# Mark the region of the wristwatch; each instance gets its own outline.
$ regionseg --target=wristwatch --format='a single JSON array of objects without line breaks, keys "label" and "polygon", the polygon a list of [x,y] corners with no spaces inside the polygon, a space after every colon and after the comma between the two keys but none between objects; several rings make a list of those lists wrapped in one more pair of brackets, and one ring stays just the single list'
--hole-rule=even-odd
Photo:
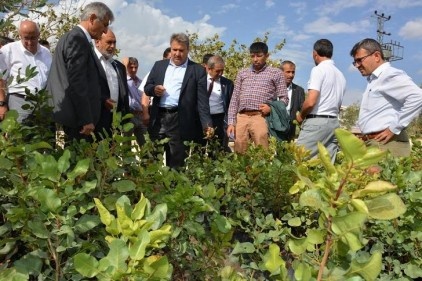
[{"label": "wristwatch", "polygon": [[5,101],[0,101],[0,107],[6,106],[7,104],[7,102]]}]

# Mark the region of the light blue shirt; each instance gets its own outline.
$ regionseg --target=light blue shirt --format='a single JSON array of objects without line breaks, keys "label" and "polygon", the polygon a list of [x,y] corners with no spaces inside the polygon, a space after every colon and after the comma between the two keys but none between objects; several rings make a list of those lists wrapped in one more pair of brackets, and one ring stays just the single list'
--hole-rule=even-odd
[{"label": "light blue shirt", "polygon": [[419,115],[422,107],[422,89],[418,87],[404,71],[392,67],[390,63],[386,62],[378,67],[368,78],[368,84],[363,96],[360,109],[358,123],[360,129],[363,134],[377,132],[389,128],[391,132],[397,135],[405,128],[406,128],[413,119]]},{"label": "light blue shirt", "polygon": [[127,81],[129,92],[129,106],[131,110],[138,111],[142,111],[141,100],[142,96],[142,92],[139,89],[140,85],[142,81],[137,77],[135,78],[137,79],[133,79],[129,76],[127,76]]},{"label": "light blue shirt", "polygon": [[170,60],[169,64],[166,70],[164,81],[163,85],[166,90],[160,100],[160,107],[176,107],[178,106],[181,89],[182,84],[187,68],[188,60],[187,58],[186,62],[179,66],[176,65]]}]

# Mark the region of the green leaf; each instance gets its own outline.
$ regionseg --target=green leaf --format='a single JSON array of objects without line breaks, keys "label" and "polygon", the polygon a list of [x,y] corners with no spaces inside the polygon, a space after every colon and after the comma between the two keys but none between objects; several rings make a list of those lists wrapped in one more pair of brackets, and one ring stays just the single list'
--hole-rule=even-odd
[{"label": "green leaf", "polygon": [[310,189],[305,191],[301,194],[299,199],[299,203],[302,207],[306,207],[307,206],[313,208],[317,210],[327,205],[322,199],[320,193],[320,191],[315,189]]},{"label": "green leaf", "polygon": [[2,156],[0,156],[0,169],[4,169],[8,170],[14,166],[14,163],[10,160]]},{"label": "green leaf", "polygon": [[387,193],[389,194],[382,195],[376,198],[369,200],[365,200],[365,204],[368,206],[369,216],[375,219],[388,220],[396,218],[400,216],[406,212],[406,206],[398,195],[394,193]]},{"label": "green leaf", "polygon": [[26,274],[37,275],[41,272],[43,261],[40,257],[37,256],[32,253],[30,253],[17,260],[14,264],[14,265],[18,271],[18,272]]},{"label": "green leaf", "polygon": [[217,215],[215,219],[215,222],[219,231],[221,231],[223,233],[228,233],[231,229],[231,225],[230,223],[226,217],[221,215]]},{"label": "green leaf", "polygon": [[[170,278],[171,269],[168,260],[166,256],[162,257],[162,256],[155,255],[147,258],[145,260],[143,264],[143,268],[144,272],[148,274],[151,279],[153,278],[157,278],[159,280],[165,279],[170,281],[169,276]],[[157,279],[152,279],[155,280]]]},{"label": "green leaf", "polygon": [[129,246],[129,255],[132,260],[140,260],[144,258],[145,256],[145,251],[147,246],[150,242],[150,237],[147,231],[146,230],[142,230],[138,235],[135,242],[133,244]]},{"label": "green leaf", "polygon": [[355,209],[357,211],[366,214],[367,216],[369,212],[367,207],[364,201],[360,199],[352,199],[351,202],[352,205]]},{"label": "green leaf", "polygon": [[328,151],[324,145],[322,143],[318,142],[318,144],[319,158],[320,158],[322,163],[325,168],[327,175],[329,175],[329,176],[336,173],[337,172],[334,165],[333,165],[331,161],[331,157]]},{"label": "green leaf", "polygon": [[150,227],[150,229],[154,230],[159,228],[164,222],[166,220],[167,210],[167,204],[163,203],[164,204],[160,204],[156,205],[156,206],[150,215],[148,215],[147,220],[153,222],[153,223]]},{"label": "green leaf", "polygon": [[65,172],[69,169],[70,165],[70,157],[71,155],[69,150],[67,149],[65,149],[62,156],[59,159],[57,163],[57,168],[60,173],[64,173]]},{"label": "green leaf", "polygon": [[335,134],[338,141],[339,145],[345,156],[349,161],[355,162],[355,160],[364,157],[364,156],[366,152],[366,146],[364,142],[358,138],[352,133],[350,131],[343,129],[339,128],[335,130]]},{"label": "green leaf", "polygon": [[349,269],[346,274],[348,277],[352,277],[356,275],[357,274],[361,276],[367,281],[371,281],[376,279],[380,273],[381,272],[382,264],[382,256],[380,252],[379,251],[375,251],[367,263],[359,263],[355,260],[353,260]]},{"label": "green leaf", "polygon": [[74,256],[74,266],[77,272],[78,271],[82,276],[86,277],[91,278],[97,275],[98,273],[98,261],[93,257],[85,253],[80,253]]},{"label": "green leaf", "polygon": [[299,263],[297,267],[295,268],[294,277],[295,277],[297,281],[306,281],[311,280],[312,274],[311,276],[311,271],[310,266],[304,263]]},{"label": "green leaf", "polygon": [[365,155],[361,158],[356,159],[355,164],[357,167],[366,168],[370,167],[370,166],[378,163],[383,159],[384,159],[387,153],[387,151],[380,150],[379,148],[375,147],[367,147],[367,150]]},{"label": "green leaf", "polygon": [[345,234],[346,233],[351,232],[357,234],[361,232],[362,228],[363,225],[367,218],[366,214],[359,212],[352,212],[342,216],[333,217],[332,230],[336,235],[340,236]]},{"label": "green leaf", "polygon": [[408,263],[405,268],[404,271],[406,275],[414,279],[421,278],[422,276],[422,270],[420,266],[421,265],[417,265],[409,263]]},{"label": "green leaf", "polygon": [[[16,268],[8,268],[0,270],[0,280],[15,281],[25,281],[29,280],[29,276],[28,274],[24,274],[17,271]],[[2,123],[1,121],[0,124]]]},{"label": "green leaf", "polygon": [[110,213],[104,206],[98,198],[94,198],[95,205],[96,205],[99,212],[101,221],[104,225],[109,226],[114,218]]},{"label": "green leaf", "polygon": [[299,217],[295,217],[288,220],[288,225],[291,226],[296,227],[301,225],[301,219]]},{"label": "green leaf", "polygon": [[364,188],[360,190],[356,190],[351,197],[356,198],[360,198],[365,196],[369,194],[379,193],[391,191],[396,189],[398,188],[389,182],[378,180],[380,181],[375,181],[371,182]]},{"label": "green leaf", "polygon": [[80,176],[85,175],[89,168],[91,161],[90,159],[83,159],[78,161],[74,169],[70,172],[67,175],[69,179],[73,180],[77,177]]},{"label": "green leaf", "polygon": [[108,259],[110,263],[116,270],[117,271],[122,272],[126,272],[127,268],[127,266],[126,261],[129,256],[129,252],[126,244],[123,240],[119,239],[116,239],[111,242],[109,246],[110,250],[106,258]]},{"label": "green leaf", "polygon": [[100,223],[101,222],[99,217],[97,216],[84,214],[81,218],[79,218],[75,225],[75,231],[77,231],[79,233],[83,233],[88,231],[99,225]]},{"label": "green leaf", "polygon": [[113,181],[112,186],[113,188],[120,192],[126,192],[134,190],[136,186],[134,182],[130,180],[122,180],[114,182]]},{"label": "green leaf", "polygon": [[294,254],[299,255],[305,252],[307,248],[308,244],[308,242],[306,238],[291,238],[293,239],[289,239],[287,244],[289,248]]},{"label": "green leaf", "polygon": [[150,205],[148,199],[145,198],[143,194],[141,194],[141,198],[137,204],[135,206],[131,214],[131,219],[135,221],[138,220],[142,219],[144,216],[146,208],[149,208]]},{"label": "green leaf", "polygon": [[252,243],[248,242],[241,243],[237,242],[232,252],[232,254],[237,255],[235,254],[250,253],[254,253],[256,249]]},{"label": "green leaf", "polygon": [[28,221],[28,226],[30,230],[31,228],[32,233],[37,237],[43,239],[47,239],[49,236],[49,232],[45,226],[43,222],[31,220],[32,221]]},{"label": "green leaf", "polygon": [[280,249],[278,245],[274,244],[270,244],[269,247],[268,252],[264,255],[263,260],[264,265],[265,269],[269,271],[271,275],[275,275],[280,274],[281,268],[281,267],[285,268],[285,263],[283,259],[281,258],[280,253]]},{"label": "green leaf", "polygon": [[37,199],[41,204],[41,209],[50,211],[54,212],[58,210],[61,206],[62,202],[61,200],[56,193],[56,192],[50,189],[46,188],[40,188],[36,190],[36,191],[33,195],[35,199]]}]

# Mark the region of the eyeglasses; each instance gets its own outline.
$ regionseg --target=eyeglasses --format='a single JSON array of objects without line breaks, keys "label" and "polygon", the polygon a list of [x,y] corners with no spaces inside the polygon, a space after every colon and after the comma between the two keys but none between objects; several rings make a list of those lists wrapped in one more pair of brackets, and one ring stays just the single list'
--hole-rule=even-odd
[{"label": "eyeglasses", "polygon": [[353,62],[352,63],[354,66],[361,65],[364,60],[368,57],[374,54],[376,52],[373,52],[365,56],[359,58],[355,58]]}]

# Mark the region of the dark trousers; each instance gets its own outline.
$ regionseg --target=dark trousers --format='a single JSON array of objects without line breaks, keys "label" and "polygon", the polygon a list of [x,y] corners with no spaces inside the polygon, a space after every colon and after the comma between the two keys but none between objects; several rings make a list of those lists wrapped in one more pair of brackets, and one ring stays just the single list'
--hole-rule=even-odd
[{"label": "dark trousers", "polygon": [[211,116],[213,124],[213,126],[215,129],[215,134],[220,144],[223,151],[231,151],[229,147],[228,146],[228,138],[226,133],[225,118],[225,113],[220,113],[222,114],[212,114]]},{"label": "dark trousers", "polygon": [[81,134],[80,132],[82,128],[75,128],[64,126],[63,125],[63,130],[65,134],[65,145],[67,145],[74,140],[80,141],[80,140],[84,139],[88,142],[93,142],[92,136],[89,136]]},{"label": "dark trousers", "polygon": [[183,144],[183,140],[181,139],[178,112],[169,112],[159,111],[156,119],[154,124],[150,129],[150,136],[152,141],[159,140],[166,138],[169,138],[169,142],[165,145],[166,159],[166,165],[172,168],[178,168],[184,166],[184,161],[188,155],[188,148]]}]

